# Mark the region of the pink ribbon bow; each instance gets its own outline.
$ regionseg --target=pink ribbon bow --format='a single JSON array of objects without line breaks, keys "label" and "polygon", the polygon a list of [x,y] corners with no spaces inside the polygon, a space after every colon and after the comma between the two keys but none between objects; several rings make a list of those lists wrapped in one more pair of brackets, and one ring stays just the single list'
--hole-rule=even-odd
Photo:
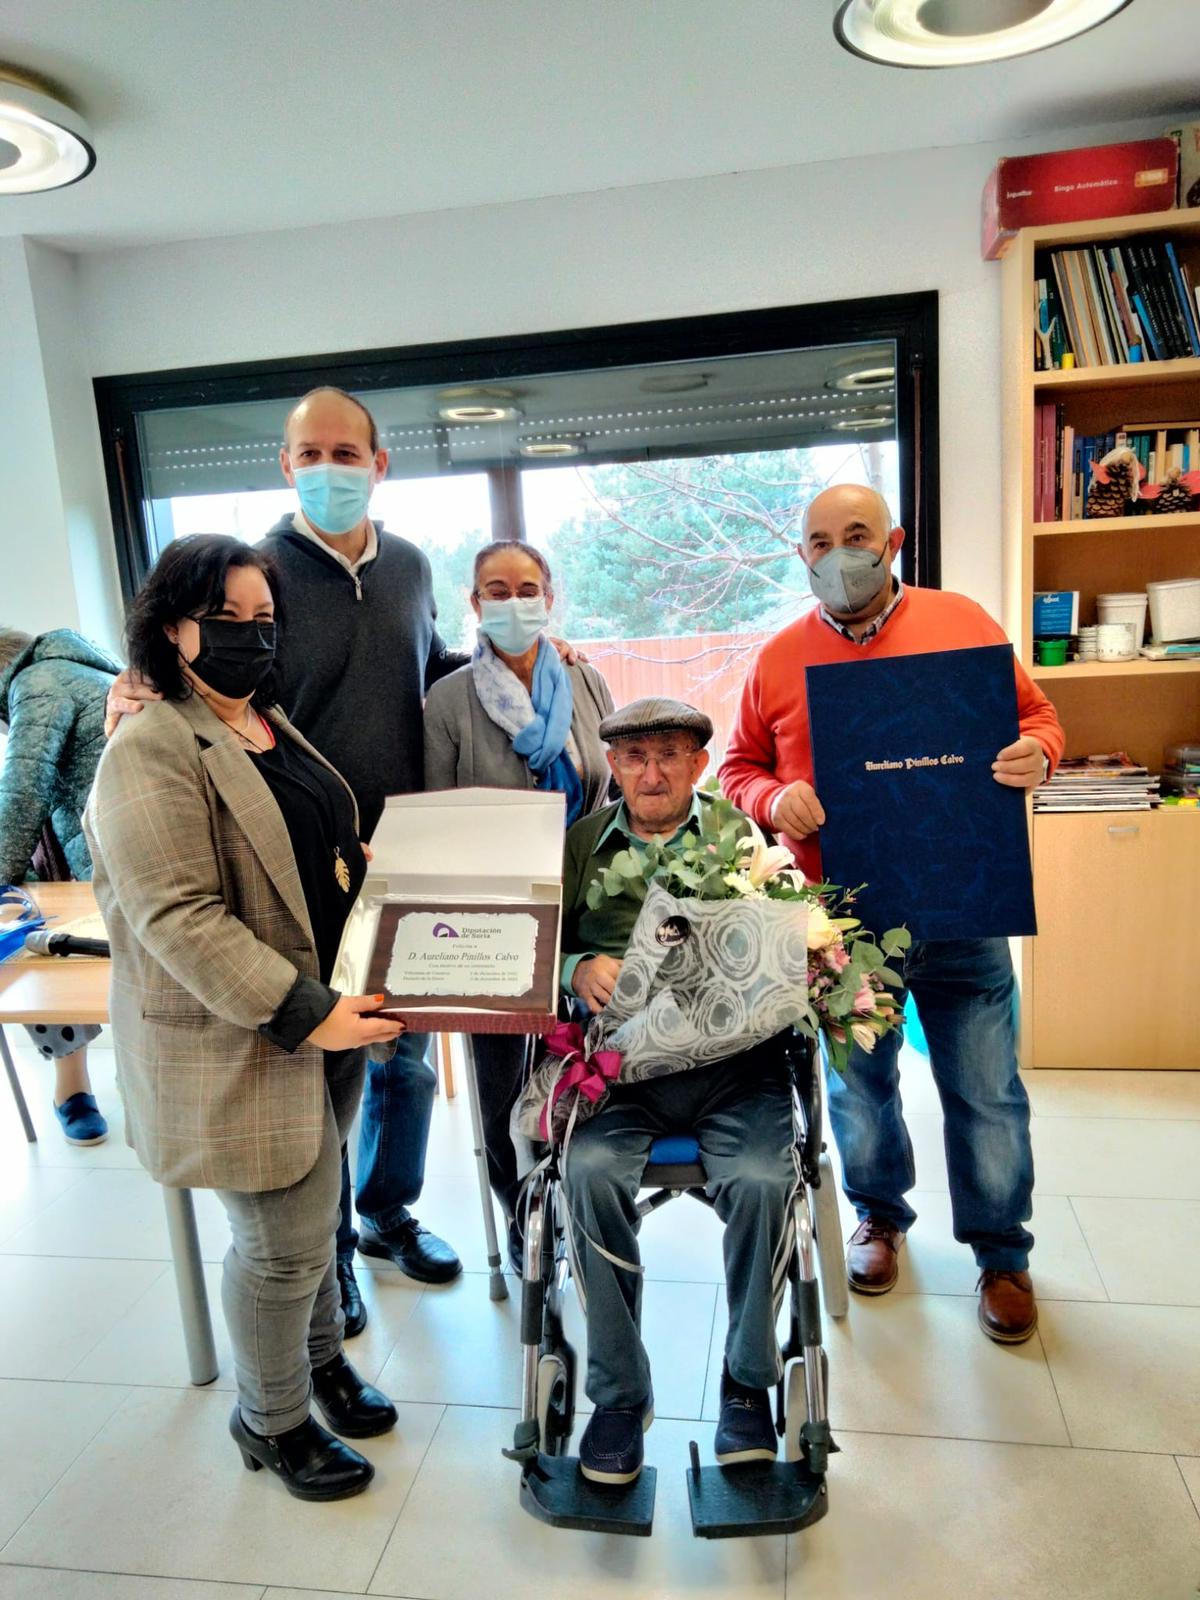
[{"label": "pink ribbon bow", "polygon": [[541,1113],[540,1132],[543,1140],[552,1141],[553,1111],[562,1095],[572,1088],[592,1103],[597,1102],[618,1077],[622,1058],[620,1052],[602,1049],[589,1058],[584,1054],[584,1033],[580,1024],[560,1022],[544,1037],[548,1054],[562,1058],[562,1067]]}]

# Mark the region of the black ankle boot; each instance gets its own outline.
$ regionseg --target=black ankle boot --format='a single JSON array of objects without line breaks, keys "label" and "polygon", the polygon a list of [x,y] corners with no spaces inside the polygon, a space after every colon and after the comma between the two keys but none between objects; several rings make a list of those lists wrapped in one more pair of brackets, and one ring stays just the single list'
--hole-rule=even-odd
[{"label": "black ankle boot", "polygon": [[255,1472],[264,1466],[281,1479],[290,1494],[307,1501],[331,1501],[356,1495],[366,1489],[375,1474],[370,1462],[327,1432],[311,1416],[296,1427],[274,1436],[261,1436],[248,1429],[236,1404],[229,1423],[231,1435],[238,1445],[246,1468]]},{"label": "black ankle boot", "polygon": [[313,1395],[331,1429],[342,1436],[355,1438],[379,1435],[395,1426],[398,1416],[395,1406],[380,1390],[365,1382],[340,1352],[332,1361],[312,1370]]}]

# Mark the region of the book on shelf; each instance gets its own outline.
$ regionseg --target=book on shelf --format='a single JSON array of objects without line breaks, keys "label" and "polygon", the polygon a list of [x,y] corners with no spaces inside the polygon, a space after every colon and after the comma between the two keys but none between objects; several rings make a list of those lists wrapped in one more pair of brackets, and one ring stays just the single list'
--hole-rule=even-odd
[{"label": "book on shelf", "polygon": [[1082,519],[1088,516],[1087,501],[1094,465],[1119,446],[1131,449],[1139,462],[1142,488],[1162,487],[1173,476],[1200,471],[1200,420],[1169,422],[1129,423],[1103,434],[1079,435],[1065,419],[1063,404],[1045,401],[1034,406],[1033,516],[1037,523]]},{"label": "book on shelf", "polygon": [[1160,779],[1144,766],[1133,762],[1125,752],[1112,753],[1064,759],[1049,779],[1033,791],[1034,812],[1076,812],[1122,810],[1150,810],[1158,805]]},{"label": "book on shelf", "polygon": [[[1138,362],[1200,357],[1200,295],[1191,266],[1171,240],[1152,236],[1071,248],[1047,249],[1035,253],[1034,272],[1039,331],[1045,333],[1057,325],[1061,330],[1061,349],[1049,352],[1052,365],[1061,367],[1063,350],[1072,353],[1076,367],[1116,366]],[[1038,338],[1035,353],[1037,365],[1046,366],[1047,340]]]}]

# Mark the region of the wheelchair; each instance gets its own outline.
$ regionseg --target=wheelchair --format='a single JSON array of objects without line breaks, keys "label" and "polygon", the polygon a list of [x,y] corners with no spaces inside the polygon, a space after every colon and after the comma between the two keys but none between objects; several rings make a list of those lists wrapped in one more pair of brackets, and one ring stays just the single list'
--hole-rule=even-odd
[{"label": "wheelchair", "polygon": [[[834,1176],[822,1139],[820,1068],[816,1045],[796,1033],[779,1036],[791,1078],[799,1181],[794,1201],[794,1237],[788,1264],[789,1306],[787,1337],[782,1340],[784,1371],[776,1392],[775,1423],[783,1442],[782,1461],[701,1467],[697,1442],[691,1442],[687,1481],[694,1536],[711,1538],[795,1532],[820,1520],[828,1509],[826,1474],[829,1455],[836,1450],[828,1419],[828,1358],[821,1342],[821,1301],[830,1318],[845,1317],[849,1299]],[[590,1482],[567,1451],[575,1423],[576,1353],[564,1334],[563,1303],[570,1279],[564,1195],[557,1147],[528,1178],[523,1203],[525,1227],[520,1321],[523,1352],[521,1414],[508,1457],[521,1465],[520,1500],[527,1512],[556,1527],[646,1536],[651,1533],[657,1470],[648,1464],[633,1484],[616,1487]],[[693,1137],[675,1136],[656,1139],[643,1174],[638,1211],[644,1217],[683,1194],[708,1205],[698,1143]]]}]

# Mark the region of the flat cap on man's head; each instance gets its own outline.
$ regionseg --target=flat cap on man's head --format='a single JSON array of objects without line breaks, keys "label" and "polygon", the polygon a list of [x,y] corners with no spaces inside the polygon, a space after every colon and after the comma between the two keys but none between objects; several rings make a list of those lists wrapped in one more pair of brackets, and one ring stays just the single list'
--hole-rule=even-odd
[{"label": "flat cap on man's head", "polygon": [[705,713],[679,700],[657,696],[638,699],[615,711],[600,722],[599,731],[601,739],[608,743],[621,738],[635,738],[677,731],[693,734],[702,748],[712,739],[713,724]]}]

